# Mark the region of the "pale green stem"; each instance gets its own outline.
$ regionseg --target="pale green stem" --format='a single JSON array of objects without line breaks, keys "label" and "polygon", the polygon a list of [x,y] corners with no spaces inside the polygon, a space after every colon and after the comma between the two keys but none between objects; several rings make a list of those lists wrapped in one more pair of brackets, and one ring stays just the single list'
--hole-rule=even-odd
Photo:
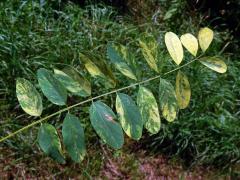
[{"label": "pale green stem", "polygon": [[[161,75],[157,75],[157,76],[147,79],[143,81],[132,84],[131,85],[120,88],[94,97],[81,102],[75,104],[62,109],[52,114],[38,120],[32,123],[27,125],[20,129],[0,139],[0,143],[14,136],[19,133],[28,129],[36,125],[41,123],[46,120],[61,113],[69,110],[73,108],[92,101],[108,95],[119,92],[119,91],[123,91],[123,90],[143,84],[153,80],[157,79],[161,77]],[[200,56],[187,63],[174,69],[163,74],[164,75],[166,75],[174,72],[194,62],[200,58]]]}]

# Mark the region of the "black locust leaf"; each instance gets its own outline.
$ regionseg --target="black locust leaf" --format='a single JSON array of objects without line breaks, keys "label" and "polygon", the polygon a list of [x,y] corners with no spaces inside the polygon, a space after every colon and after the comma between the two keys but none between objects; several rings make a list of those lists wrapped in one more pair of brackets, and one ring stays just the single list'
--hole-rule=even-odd
[{"label": "black locust leaf", "polygon": [[56,129],[52,125],[45,123],[46,124],[42,124],[39,130],[38,135],[38,142],[41,148],[45,153],[56,161],[63,164],[65,163],[64,157],[62,152],[60,140],[57,133]]},{"label": "black locust leaf", "polygon": [[140,112],[138,108],[130,96],[127,95],[122,93],[118,93],[117,95],[116,102],[116,110],[119,116],[122,127],[126,134],[133,139],[138,140],[140,139],[142,135],[143,123]]},{"label": "black locust leaf", "polygon": [[43,108],[42,103],[42,99],[40,95],[34,86],[27,80],[22,78],[18,78],[16,84],[16,94],[21,107],[27,113],[32,116],[40,116],[42,112]]},{"label": "black locust leaf", "polygon": [[42,68],[37,71],[38,82],[43,93],[47,98],[50,101],[54,104],[59,105],[64,105],[66,104],[67,96],[67,92],[65,88],[54,76],[51,72],[43,68]]},{"label": "black locust leaf", "polygon": [[122,146],[124,142],[124,138],[122,129],[119,123],[114,120],[116,120],[116,116],[110,107],[100,101],[96,101],[98,102],[93,102],[90,108],[90,117],[91,123],[93,127],[102,140],[110,146],[115,149],[120,149]]},{"label": "black locust leaf", "polygon": [[122,55],[122,52],[119,52],[118,48],[112,45],[108,44],[107,49],[107,55],[108,57],[118,70],[124,75],[134,80],[137,80],[137,78],[130,67],[129,66],[124,59],[124,56],[120,56]]},{"label": "black locust leaf", "polygon": [[54,74],[55,78],[59,80],[64,86],[67,90],[75,95],[86,97],[91,95],[91,85],[89,81],[83,77],[75,70],[71,68],[63,68],[65,69],[61,70],[54,69]]},{"label": "black locust leaf", "polygon": [[83,160],[86,153],[84,131],[78,118],[75,116],[71,114],[67,114],[64,120],[62,128],[63,142],[64,145],[68,153],[72,159],[73,160],[78,163],[82,161]]},{"label": "black locust leaf", "polygon": [[178,108],[178,106],[175,92],[174,88],[170,82],[166,81],[166,80],[161,78],[160,80],[159,89],[159,98],[160,108],[162,112],[163,117],[168,121],[171,122],[175,120],[177,114]]},{"label": "black locust leaf", "polygon": [[157,102],[152,92],[148,89],[142,86],[140,86],[138,93],[137,99],[137,103],[139,107],[143,122],[144,122],[145,127],[150,133],[155,134],[158,132],[159,132],[161,123],[159,111]]}]

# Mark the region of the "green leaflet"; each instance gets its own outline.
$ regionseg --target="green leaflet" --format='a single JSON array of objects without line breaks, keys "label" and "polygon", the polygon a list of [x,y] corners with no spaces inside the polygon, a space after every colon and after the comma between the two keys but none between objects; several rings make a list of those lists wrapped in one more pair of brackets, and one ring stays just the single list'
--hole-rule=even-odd
[{"label": "green leaflet", "polygon": [[123,58],[127,57],[123,54],[126,54],[126,52],[124,53],[119,51],[119,49],[115,46],[108,44],[107,47],[107,55],[110,60],[121,73],[126,76],[134,80],[137,80],[137,78],[130,67],[129,66],[126,62],[128,62],[129,61]]},{"label": "green leaflet", "polygon": [[141,51],[145,59],[151,68],[157,72],[159,72],[158,65],[158,46],[157,42],[154,37],[150,35],[145,34],[141,36],[141,37],[138,41],[141,48]]},{"label": "green leaflet", "polygon": [[86,97],[91,95],[91,85],[89,81],[83,77],[75,70],[73,68],[67,67],[68,68],[64,68],[61,72],[60,70],[54,69],[54,77],[62,83],[67,90],[75,95]]},{"label": "green leaflet", "polygon": [[42,68],[37,71],[38,82],[43,93],[48,99],[50,101],[54,104],[59,105],[65,105],[67,98],[67,93],[65,87],[55,78],[51,72],[43,68]]},{"label": "green leaflet", "polygon": [[159,89],[159,98],[160,106],[162,113],[163,117],[168,121],[171,122],[175,119],[177,114],[178,108],[175,91],[174,88],[170,82],[166,81],[166,80],[161,78],[160,80]]},{"label": "green leaflet", "polygon": [[41,148],[45,153],[56,161],[60,163],[65,163],[64,157],[62,152],[60,140],[57,133],[56,129],[52,125],[45,123],[44,125],[43,123],[39,129],[38,136],[38,142]]},{"label": "green leaflet", "polygon": [[20,105],[25,112],[32,116],[40,116],[42,112],[43,108],[42,103],[42,99],[40,95],[34,86],[27,80],[22,78],[18,78],[16,82],[16,94]]},{"label": "green leaflet", "polygon": [[180,39],[183,45],[192,55],[196,57],[198,49],[198,41],[196,37],[189,33],[187,33],[183,35],[180,38]]},{"label": "green leaflet", "polygon": [[170,55],[177,65],[179,65],[183,59],[183,51],[182,44],[178,37],[175,33],[171,32],[167,32],[165,35],[165,43],[167,47],[167,49]]},{"label": "green leaflet", "polygon": [[225,73],[227,70],[227,66],[224,61],[216,57],[204,57],[198,60],[200,61],[200,62],[207,67],[219,73]]},{"label": "green leaflet", "polygon": [[106,64],[106,63],[100,60],[95,60],[94,62],[91,60],[85,55],[81,53],[79,55],[81,60],[84,64],[84,65],[87,70],[94,78],[98,78],[100,79],[102,84],[103,84],[108,88],[114,88],[116,85],[116,80],[111,70]]},{"label": "green leaflet", "polygon": [[62,128],[63,142],[64,145],[71,158],[76,162],[80,162],[83,160],[86,153],[84,131],[79,120],[76,116],[69,114],[67,114],[64,120]]},{"label": "green leaflet", "polygon": [[124,142],[124,138],[122,129],[120,125],[115,121],[114,121],[116,118],[116,116],[110,107],[100,101],[96,101],[98,102],[93,102],[90,108],[90,117],[91,123],[96,132],[100,137],[103,141],[113,148],[116,149],[120,149],[122,146]]},{"label": "green leaflet", "polygon": [[211,43],[213,39],[214,34],[212,30],[206,27],[205,28],[201,28],[199,32],[198,37],[200,47],[204,53],[207,50]]},{"label": "green leaflet", "polygon": [[179,71],[178,72],[176,79],[176,94],[178,105],[180,109],[185,109],[189,104],[191,96],[191,90],[189,82],[187,77],[183,72]]},{"label": "green leaflet", "polygon": [[159,132],[161,123],[159,112],[158,105],[154,96],[150,90],[142,86],[141,85],[138,92],[137,101],[138,107],[139,107],[142,118],[142,122],[143,121],[146,128],[150,133],[155,134],[158,132]]},{"label": "green leaflet", "polygon": [[116,102],[116,110],[119,116],[120,122],[123,129],[127,135],[133,139],[138,140],[140,139],[142,135],[143,123],[140,112],[138,108],[130,96],[127,95],[122,93],[118,93],[117,95]]}]

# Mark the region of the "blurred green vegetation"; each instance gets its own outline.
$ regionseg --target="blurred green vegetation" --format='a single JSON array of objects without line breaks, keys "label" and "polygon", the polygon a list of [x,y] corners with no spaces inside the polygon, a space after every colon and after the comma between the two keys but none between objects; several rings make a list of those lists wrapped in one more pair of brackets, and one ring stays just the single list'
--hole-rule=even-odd
[{"label": "blurred green vegetation", "polygon": [[[150,77],[154,74],[148,68],[137,46],[137,39],[141,33],[148,32],[153,34],[159,42],[161,58],[163,64],[162,71],[166,72],[175,67],[164,47],[163,36],[165,32],[172,31],[179,35],[188,32],[196,35],[201,26],[210,26],[215,32],[215,37],[209,55],[216,54],[224,58],[228,66],[227,74],[219,75],[198,64],[188,67],[184,71],[188,75],[192,90],[192,98],[189,108],[180,112],[178,118],[174,123],[170,124],[163,120],[161,131],[156,135],[152,136],[145,134],[143,139],[139,142],[142,148],[147,148],[148,153],[164,153],[171,157],[177,156],[183,159],[186,165],[212,165],[223,168],[230,168],[239,163],[240,159],[240,123],[239,119],[240,113],[240,66],[238,46],[238,42],[229,29],[222,31],[217,26],[211,27],[211,22],[204,19],[204,15],[190,8],[188,1],[175,0],[169,1],[163,0],[143,2],[139,0],[129,0],[126,4],[127,12],[121,12],[115,7],[101,3],[87,3],[83,6],[70,2],[62,2],[61,6],[51,2],[39,3],[39,1],[22,1],[15,0],[11,1],[0,2],[0,104],[0,133],[1,137],[28,124],[35,119],[28,116],[20,109],[15,94],[15,81],[17,77],[27,78],[36,84],[36,70],[41,67],[50,68],[56,67],[60,68],[66,65],[72,65],[91,80],[94,91],[93,96],[109,91],[96,80],[92,78],[83,70],[83,66],[79,60],[79,52],[86,52],[96,60],[106,61],[106,44],[112,41],[127,45],[132,51],[143,69],[141,77]],[[37,127],[34,128],[6,141],[0,145],[16,150],[16,157],[20,157],[24,154],[39,153],[36,143],[36,135]],[[88,107],[81,107],[73,111],[79,115],[85,130],[88,146],[101,146],[89,122]],[[115,74],[118,80],[118,88],[131,83],[116,72]],[[44,115],[50,114],[59,108],[53,107],[44,99],[45,108]],[[48,121],[59,127],[63,117],[60,115]],[[153,83],[146,85],[157,95],[158,80]],[[104,99],[112,108],[114,103],[114,95]],[[91,164],[99,167],[100,158],[92,159]],[[175,80],[175,73],[167,77],[173,84]],[[136,89],[131,89],[127,92],[135,97]],[[192,57],[186,52],[185,63]],[[70,104],[82,100],[72,98]]]}]

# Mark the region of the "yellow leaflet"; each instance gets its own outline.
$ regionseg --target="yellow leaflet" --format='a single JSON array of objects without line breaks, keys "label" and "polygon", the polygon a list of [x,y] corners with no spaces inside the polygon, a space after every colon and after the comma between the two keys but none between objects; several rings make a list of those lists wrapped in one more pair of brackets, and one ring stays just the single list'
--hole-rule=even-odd
[{"label": "yellow leaflet", "polygon": [[168,51],[170,55],[177,65],[179,65],[181,62],[183,58],[183,50],[181,42],[178,37],[177,35],[172,32],[167,32],[165,35],[165,43],[167,47]]},{"label": "yellow leaflet", "polygon": [[213,39],[213,36],[214,34],[212,30],[206,27],[201,29],[200,30],[198,36],[199,43],[200,47],[204,53],[207,50],[211,43]]}]

